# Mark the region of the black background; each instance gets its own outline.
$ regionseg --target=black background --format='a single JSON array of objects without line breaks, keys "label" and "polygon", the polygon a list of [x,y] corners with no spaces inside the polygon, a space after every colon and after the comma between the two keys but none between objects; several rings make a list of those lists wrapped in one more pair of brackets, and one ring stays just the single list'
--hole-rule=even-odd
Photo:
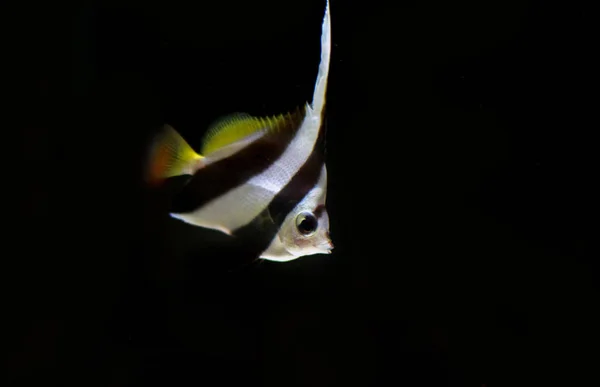
[{"label": "black background", "polygon": [[4,61],[17,66],[8,75],[18,86],[7,98],[16,103],[17,137],[12,144],[18,155],[6,164],[7,213],[16,212],[15,221],[8,221],[3,259],[6,265],[8,385],[150,386],[233,385],[296,386],[579,386],[597,384],[599,270],[594,207],[597,200],[594,133],[598,128],[591,12],[572,3],[531,1],[403,2],[388,8],[378,2],[332,1],[332,57],[328,97],[328,205],[335,254],[304,257],[288,263],[252,262],[240,247],[221,234],[190,227],[167,217],[169,189],[150,191],[142,184],[143,158],[150,136],[166,121],[197,147],[208,124],[220,115],[238,111],[259,115],[284,113],[310,99],[318,66],[324,1],[261,1],[253,2],[80,2],[75,5],[21,3],[6,37],[15,52]]}]

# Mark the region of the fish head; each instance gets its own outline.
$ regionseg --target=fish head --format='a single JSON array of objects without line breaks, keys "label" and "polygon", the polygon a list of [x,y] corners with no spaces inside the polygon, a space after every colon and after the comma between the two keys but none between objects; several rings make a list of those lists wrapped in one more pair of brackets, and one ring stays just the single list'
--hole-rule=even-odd
[{"label": "fish head", "polygon": [[261,257],[265,259],[282,262],[293,260],[306,255],[323,254],[330,254],[334,247],[329,234],[329,217],[325,206],[327,186],[327,174],[325,166],[323,165],[319,181],[303,198],[286,217],[270,247]]}]

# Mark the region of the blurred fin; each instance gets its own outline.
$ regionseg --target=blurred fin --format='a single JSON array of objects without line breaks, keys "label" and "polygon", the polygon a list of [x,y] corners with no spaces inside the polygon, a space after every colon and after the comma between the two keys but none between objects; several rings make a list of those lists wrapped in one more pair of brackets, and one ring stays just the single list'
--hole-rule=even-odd
[{"label": "blurred fin", "polygon": [[194,167],[204,157],[195,152],[179,133],[169,125],[165,125],[153,143],[150,155],[148,174],[148,181],[152,184],[160,184],[164,179],[185,174],[192,174],[194,171]]}]

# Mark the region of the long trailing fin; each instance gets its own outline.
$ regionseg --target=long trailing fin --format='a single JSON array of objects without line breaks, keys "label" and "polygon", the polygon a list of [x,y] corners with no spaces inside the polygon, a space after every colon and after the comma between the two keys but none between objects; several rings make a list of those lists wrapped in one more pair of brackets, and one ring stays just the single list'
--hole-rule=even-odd
[{"label": "long trailing fin", "polygon": [[169,125],[165,125],[154,140],[150,153],[150,157],[147,174],[147,179],[149,183],[155,185],[160,183],[167,178],[187,174],[192,174],[194,170],[194,166],[204,157],[194,151],[178,132]]},{"label": "long trailing fin", "polygon": [[311,106],[313,111],[317,116],[321,115],[325,105],[325,101],[330,63],[331,45],[331,30],[330,11],[329,0],[326,0],[326,10],[322,25],[321,48],[321,56],[320,63]]}]

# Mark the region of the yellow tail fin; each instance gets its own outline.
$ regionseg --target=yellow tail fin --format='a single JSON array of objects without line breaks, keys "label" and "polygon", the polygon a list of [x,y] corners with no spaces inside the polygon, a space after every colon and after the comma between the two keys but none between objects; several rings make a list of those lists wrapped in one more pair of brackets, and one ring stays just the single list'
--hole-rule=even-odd
[{"label": "yellow tail fin", "polygon": [[148,174],[148,181],[152,184],[158,184],[170,177],[193,173],[195,164],[204,157],[195,152],[187,142],[182,138],[180,134],[169,125],[165,125],[161,132],[157,136],[152,145],[150,156]]}]

